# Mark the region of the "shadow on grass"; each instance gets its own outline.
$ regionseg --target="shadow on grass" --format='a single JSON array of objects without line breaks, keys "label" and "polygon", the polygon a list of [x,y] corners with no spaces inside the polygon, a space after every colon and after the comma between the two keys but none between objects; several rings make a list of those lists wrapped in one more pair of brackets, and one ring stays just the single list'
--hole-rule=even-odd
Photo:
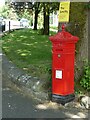
[{"label": "shadow on grass", "polygon": [[[10,33],[3,37],[3,46],[2,46],[4,51],[10,60],[14,62],[17,66],[25,70],[29,73],[33,75],[33,76],[37,76],[43,78],[44,80],[47,73],[46,70],[48,66],[48,63],[51,64],[51,44],[48,38],[48,36],[43,35],[39,35],[39,33],[40,32],[29,29],[24,29],[16,31]],[[34,67],[34,72],[33,70]],[[47,77],[46,78],[47,80]]]}]

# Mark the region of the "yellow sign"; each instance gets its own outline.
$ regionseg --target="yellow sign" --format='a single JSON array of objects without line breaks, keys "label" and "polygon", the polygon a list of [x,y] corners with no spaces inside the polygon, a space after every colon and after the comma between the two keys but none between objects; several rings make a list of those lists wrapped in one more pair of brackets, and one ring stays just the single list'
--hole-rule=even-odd
[{"label": "yellow sign", "polygon": [[70,5],[70,1],[66,2],[67,1],[62,1],[64,2],[60,2],[59,13],[59,22],[69,22],[69,13]]}]

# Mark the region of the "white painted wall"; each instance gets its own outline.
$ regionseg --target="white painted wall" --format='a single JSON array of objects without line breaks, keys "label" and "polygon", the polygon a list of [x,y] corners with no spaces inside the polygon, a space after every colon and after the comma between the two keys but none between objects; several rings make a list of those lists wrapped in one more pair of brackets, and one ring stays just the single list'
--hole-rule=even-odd
[{"label": "white painted wall", "polygon": [[5,31],[8,31],[9,29],[9,20],[10,22],[10,29],[16,29],[20,28],[20,21],[12,20],[6,19],[8,20],[4,20],[6,24],[5,27]]},{"label": "white painted wall", "polygon": [[56,14],[54,12],[51,14],[50,15],[50,19],[52,19],[52,24],[50,24],[50,26],[54,26],[57,27],[58,25],[58,10]]}]

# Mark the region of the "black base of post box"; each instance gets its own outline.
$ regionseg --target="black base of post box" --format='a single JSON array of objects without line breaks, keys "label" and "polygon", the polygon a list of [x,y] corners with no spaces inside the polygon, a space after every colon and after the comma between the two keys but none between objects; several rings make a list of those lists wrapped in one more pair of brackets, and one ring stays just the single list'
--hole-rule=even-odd
[{"label": "black base of post box", "polygon": [[63,105],[66,105],[64,104],[70,102],[75,99],[75,95],[73,94],[68,95],[64,96],[53,94],[52,95],[52,101],[55,102],[59,103]]}]

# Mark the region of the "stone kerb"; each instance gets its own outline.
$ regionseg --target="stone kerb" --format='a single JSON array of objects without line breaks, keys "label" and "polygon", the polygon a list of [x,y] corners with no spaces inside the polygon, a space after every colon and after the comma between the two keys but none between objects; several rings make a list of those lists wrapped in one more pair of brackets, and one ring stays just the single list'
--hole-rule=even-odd
[{"label": "stone kerb", "polygon": [[43,89],[43,84],[44,86],[45,82],[42,82],[44,81],[37,78],[38,77],[33,77],[27,74],[22,70],[18,68],[10,61],[8,59],[5,54],[3,54],[2,59],[2,70],[6,73],[4,74],[8,74],[7,75],[10,79],[10,80],[16,84],[21,88],[27,88],[25,89],[27,93],[29,90],[30,95],[31,93],[32,95],[33,96],[40,100],[45,100],[43,101],[48,100],[48,92]]}]

